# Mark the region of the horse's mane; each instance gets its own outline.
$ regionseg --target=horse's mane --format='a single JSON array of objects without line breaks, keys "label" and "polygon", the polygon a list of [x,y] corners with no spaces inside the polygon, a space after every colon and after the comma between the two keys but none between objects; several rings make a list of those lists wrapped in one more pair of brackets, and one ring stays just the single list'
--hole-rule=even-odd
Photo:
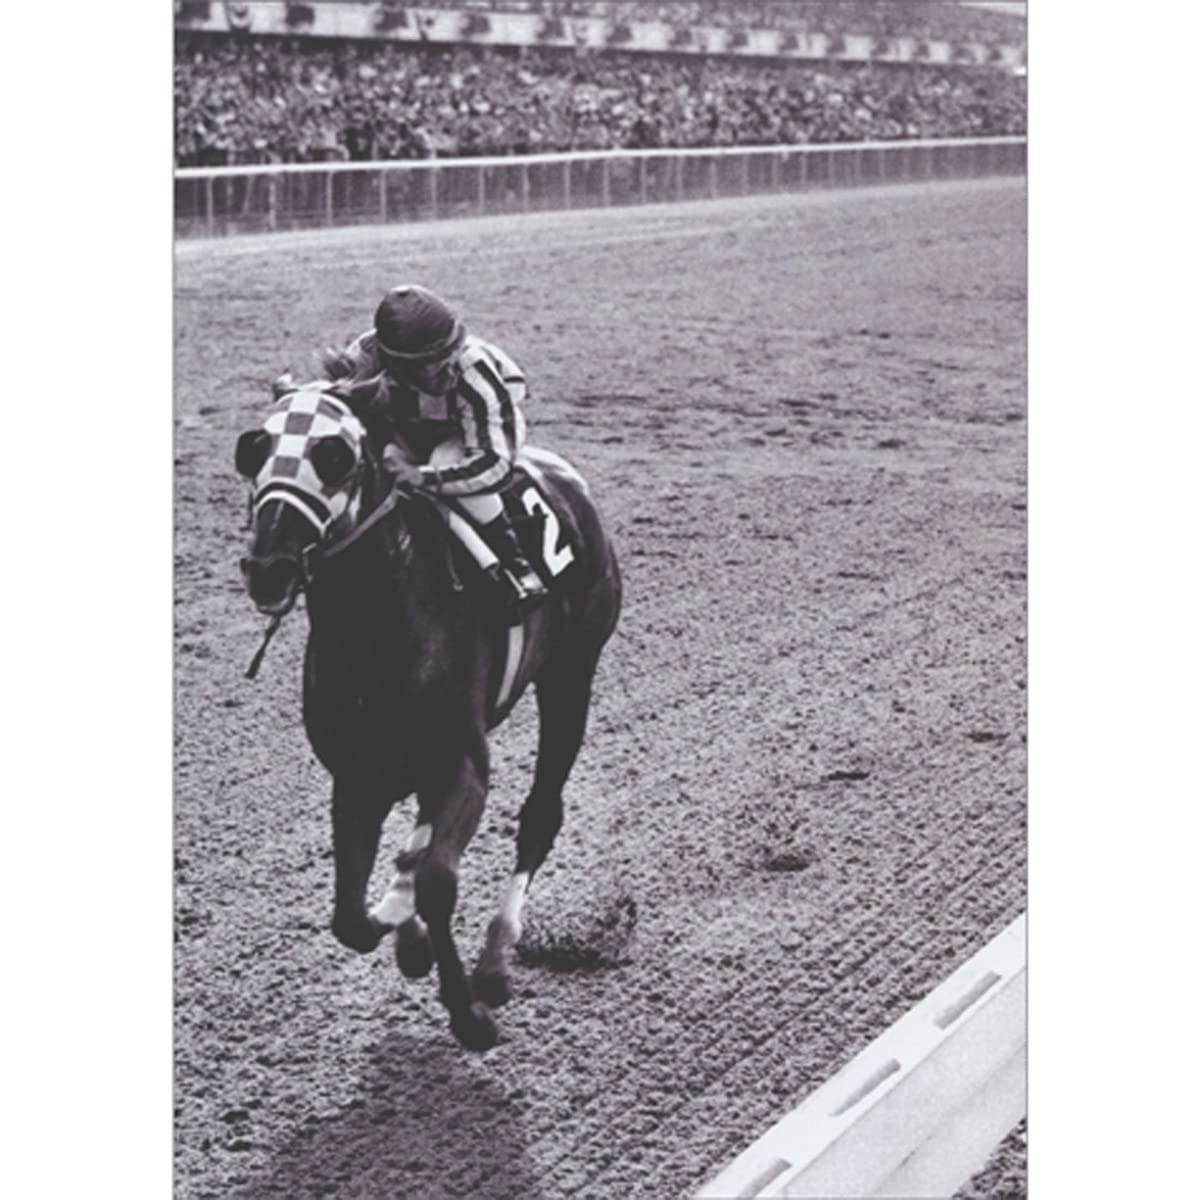
[{"label": "horse's mane", "polygon": [[355,381],[349,379],[328,384],[328,392],[347,405],[366,430],[368,444],[378,457],[388,443],[394,439],[394,431],[388,408],[386,390],[379,376],[375,376],[370,379]]},{"label": "horse's mane", "polygon": [[[346,404],[363,425],[366,434],[362,448],[369,472],[381,494],[375,497],[375,504],[383,502],[393,479],[383,461],[383,451],[390,444],[399,446],[413,464],[421,461],[420,456],[395,427],[389,414],[387,388],[379,375],[356,381],[349,379],[324,381],[324,391]],[[448,536],[444,517],[435,498],[419,491],[401,493],[396,506],[417,545],[429,548],[444,548],[444,554],[453,555],[453,538]]]}]

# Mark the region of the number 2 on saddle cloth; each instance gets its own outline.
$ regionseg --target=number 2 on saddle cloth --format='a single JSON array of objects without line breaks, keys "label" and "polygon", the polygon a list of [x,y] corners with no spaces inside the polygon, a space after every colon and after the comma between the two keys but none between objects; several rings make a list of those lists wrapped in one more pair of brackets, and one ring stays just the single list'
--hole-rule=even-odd
[{"label": "number 2 on saddle cloth", "polygon": [[[550,590],[577,558],[567,530],[531,471],[518,462],[509,478],[497,492],[529,563]],[[428,462],[435,447],[458,434],[454,423],[423,420],[398,422],[394,437],[414,462]],[[455,514],[478,534],[479,526],[461,506],[454,503],[453,497],[437,497],[439,504]],[[449,526],[482,569],[489,564],[481,558],[476,540],[464,538],[454,521]]]},{"label": "number 2 on saddle cloth", "polygon": [[553,588],[555,582],[575,560],[575,553],[556,513],[529,474],[518,465],[500,495],[522,548],[531,564],[548,588]]}]

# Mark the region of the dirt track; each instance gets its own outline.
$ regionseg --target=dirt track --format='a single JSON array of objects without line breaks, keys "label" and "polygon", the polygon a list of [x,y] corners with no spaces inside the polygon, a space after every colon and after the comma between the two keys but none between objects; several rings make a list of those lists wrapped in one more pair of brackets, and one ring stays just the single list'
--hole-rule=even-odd
[{"label": "dirt track", "polygon": [[[177,1194],[182,1197],[683,1197],[1024,909],[1025,191],[1017,180],[864,191],[180,245],[177,260],[176,874]],[[403,982],[386,947],[359,959],[327,933],[333,887],[326,782],[298,723],[303,614],[286,621],[255,684],[241,678],[264,625],[240,590],[246,496],[230,465],[235,435],[260,421],[268,381],[285,366],[313,374],[312,348],[362,329],[383,289],[411,277],[463,303],[470,324],[507,347],[532,375],[531,439],[569,456],[590,479],[611,524],[624,568],[627,607],[601,667],[589,736],[567,792],[567,823],[529,905],[529,952],[496,1049],[475,1057],[453,1043],[430,981]],[[530,699],[495,736],[490,808],[465,864],[458,924],[464,956],[473,958],[512,858],[514,818],[530,776],[535,713]],[[1012,1138],[975,1194],[1024,1194],[1023,1148]],[[595,950],[599,969],[554,970],[551,950]],[[389,823],[384,860],[410,819],[407,810]]]}]

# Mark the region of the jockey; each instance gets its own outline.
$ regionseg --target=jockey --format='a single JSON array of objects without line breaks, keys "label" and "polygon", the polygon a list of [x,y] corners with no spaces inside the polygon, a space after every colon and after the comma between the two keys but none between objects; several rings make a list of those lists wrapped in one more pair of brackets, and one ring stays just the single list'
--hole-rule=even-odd
[{"label": "jockey", "polygon": [[[546,595],[546,588],[526,559],[497,492],[508,479],[524,440],[526,423],[521,408],[527,385],[521,369],[499,348],[466,331],[461,320],[438,296],[421,286],[409,285],[391,288],[376,310],[374,328],[361,334],[343,351],[325,351],[325,375],[351,385],[353,395],[367,399],[355,405],[369,430],[385,442],[384,461],[399,481],[451,499],[475,520],[508,579],[519,608],[530,607]],[[398,441],[420,461],[414,465],[394,442]]]}]

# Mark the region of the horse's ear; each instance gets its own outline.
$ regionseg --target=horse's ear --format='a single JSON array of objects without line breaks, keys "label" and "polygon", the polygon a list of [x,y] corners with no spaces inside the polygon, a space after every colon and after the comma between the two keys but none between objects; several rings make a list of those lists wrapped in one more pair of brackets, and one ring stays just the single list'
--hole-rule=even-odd
[{"label": "horse's ear", "polygon": [[349,444],[339,435],[329,435],[316,440],[311,447],[310,454],[313,467],[318,477],[324,485],[332,487],[344,482],[355,466],[355,455]]},{"label": "horse's ear", "polygon": [[238,473],[248,479],[253,480],[261,470],[267,459],[271,444],[271,435],[262,429],[245,432],[239,437],[236,448],[235,463]]}]

